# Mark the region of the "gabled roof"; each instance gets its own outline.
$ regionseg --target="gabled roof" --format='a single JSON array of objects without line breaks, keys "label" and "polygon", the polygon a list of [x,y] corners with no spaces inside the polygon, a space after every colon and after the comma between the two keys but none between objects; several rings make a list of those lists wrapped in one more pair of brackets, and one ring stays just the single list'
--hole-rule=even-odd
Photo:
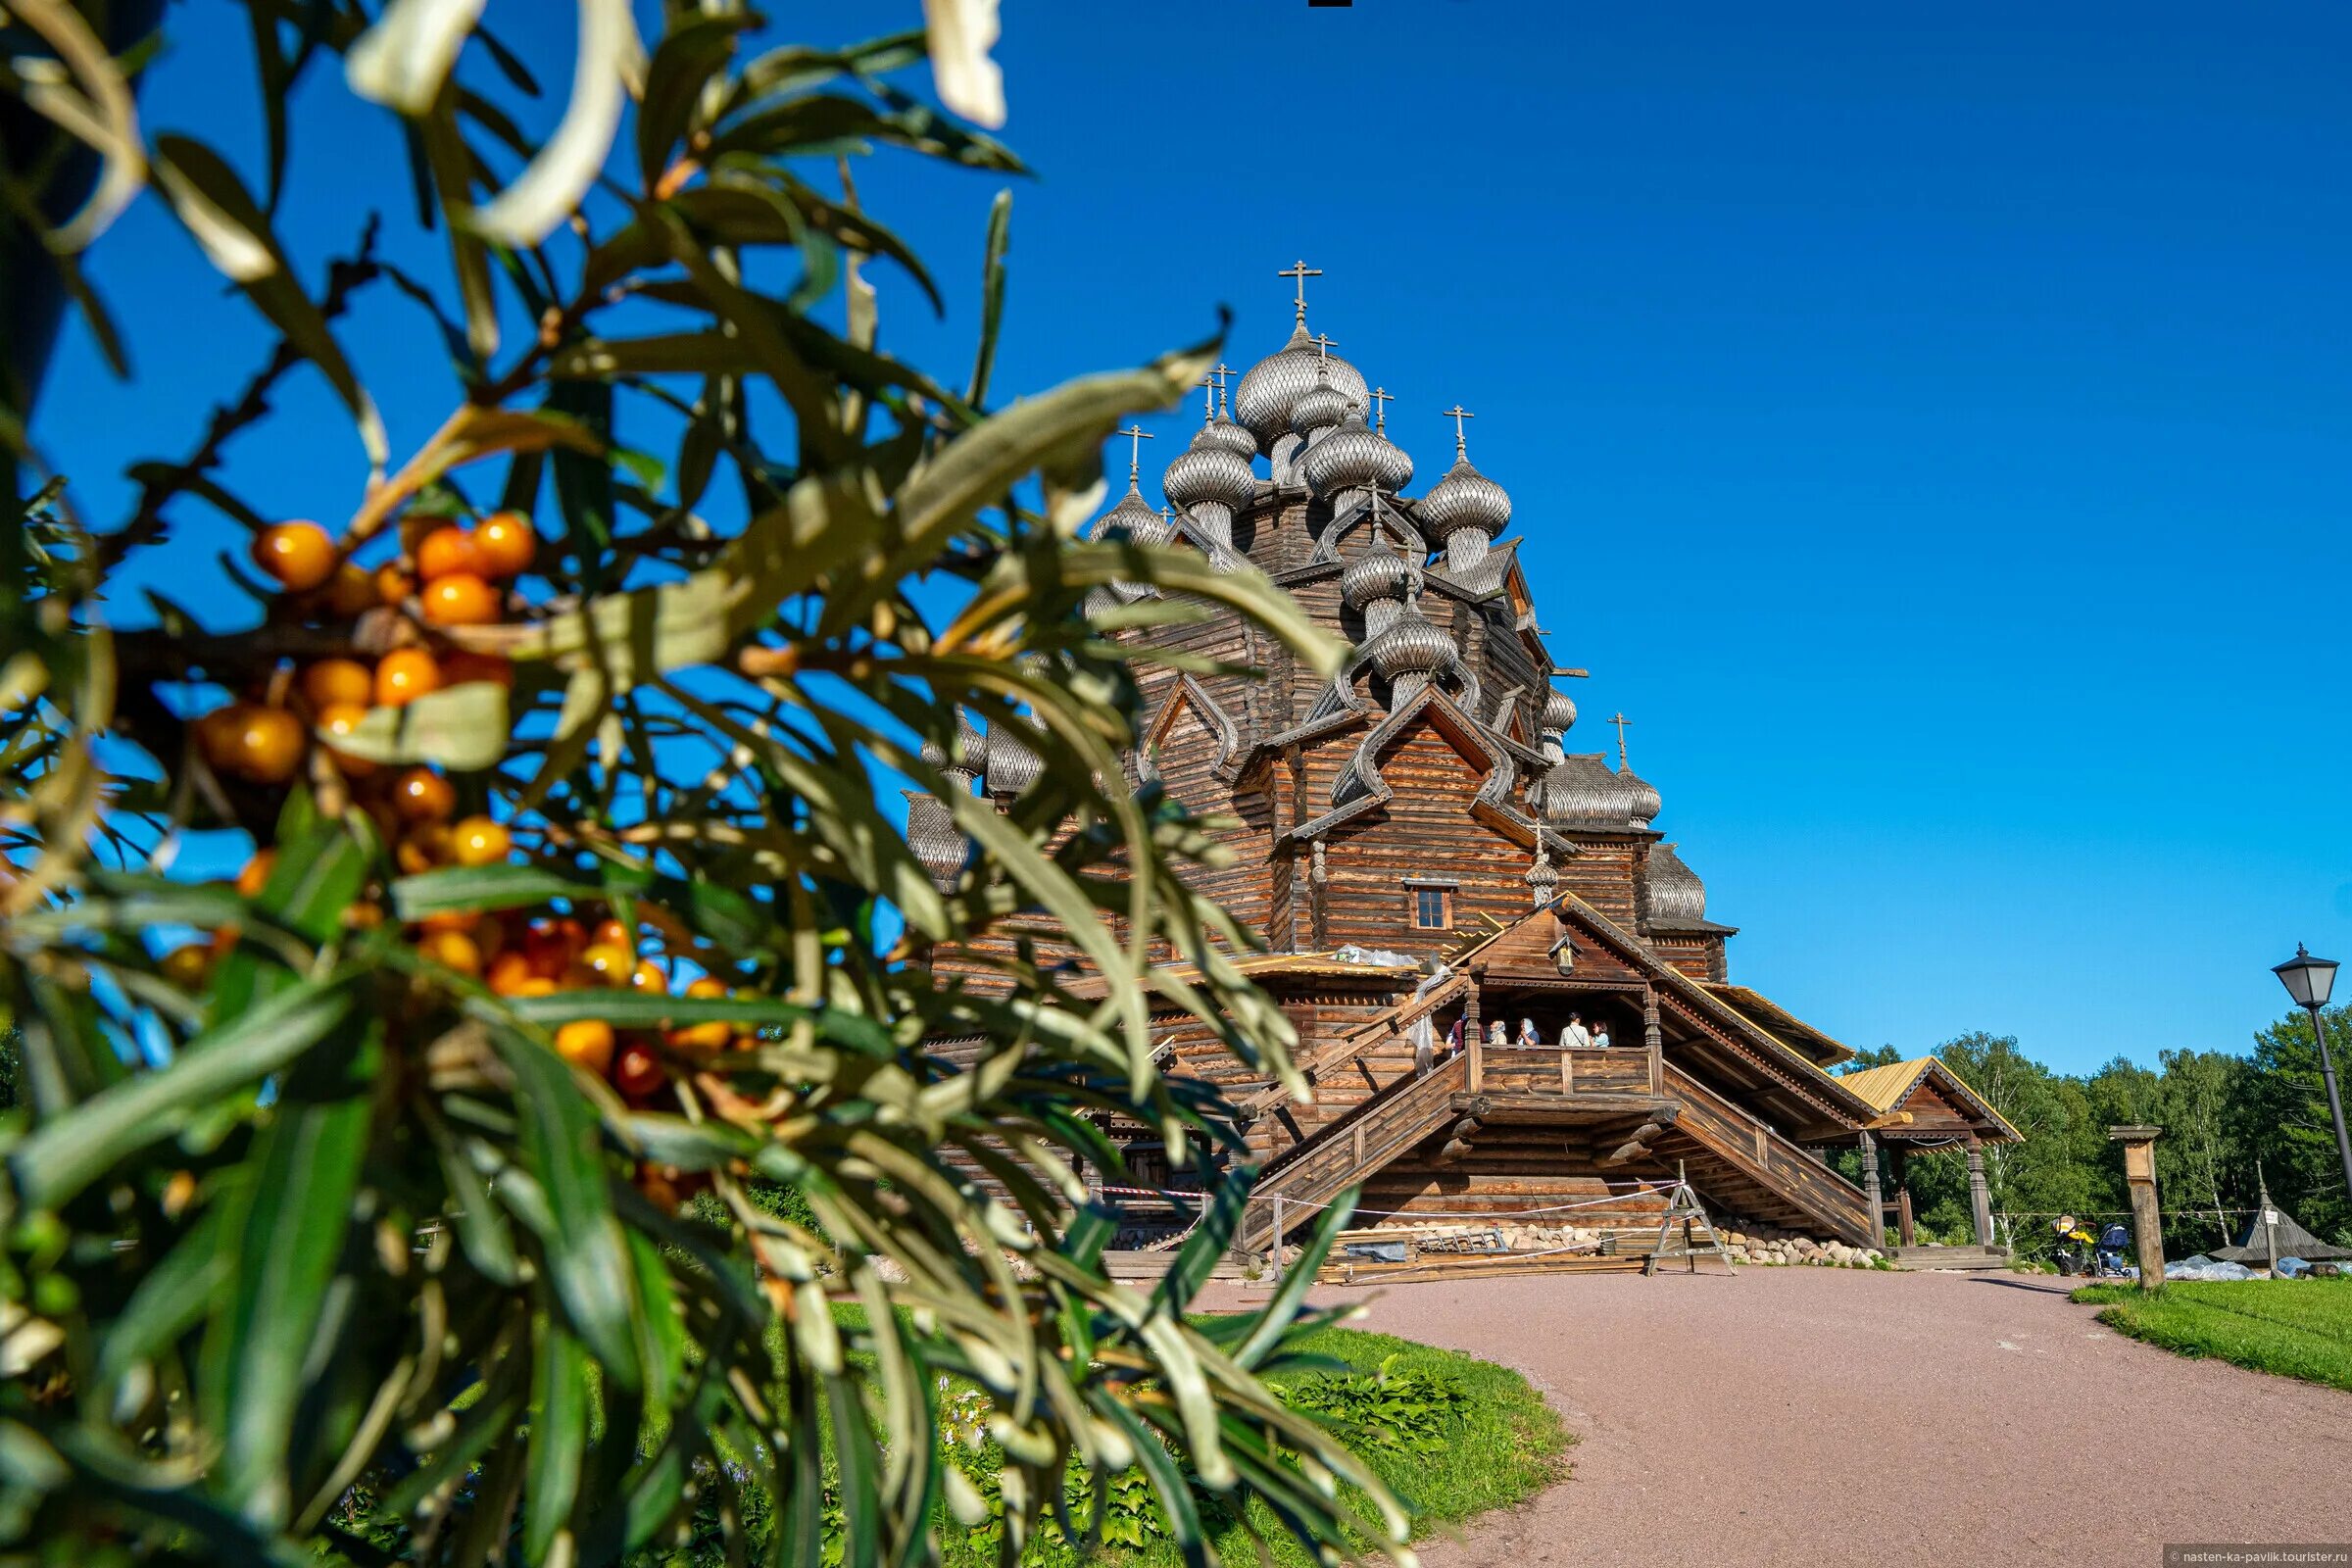
[{"label": "gabled roof", "polygon": [[1814,1060],[1818,1064],[1827,1068],[1853,1059],[1858,1053],[1791,1014],[1768,998],[1750,988],[1726,982],[1701,982],[1710,992],[1747,1017],[1749,1021]]},{"label": "gabled roof", "polygon": [[1973,1119],[1981,1135],[1996,1142],[2022,1142],[2022,1135],[1988,1102],[1938,1057],[1925,1056],[1845,1075],[1837,1080],[1889,1122],[1899,1113],[1898,1106],[1926,1079]]}]

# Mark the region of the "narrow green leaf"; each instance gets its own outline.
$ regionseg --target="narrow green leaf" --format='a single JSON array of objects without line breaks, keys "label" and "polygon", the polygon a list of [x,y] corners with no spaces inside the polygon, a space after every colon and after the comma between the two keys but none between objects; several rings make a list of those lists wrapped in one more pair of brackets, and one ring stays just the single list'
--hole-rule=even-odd
[{"label": "narrow green leaf", "polygon": [[67,1114],[45,1122],[8,1156],[18,1192],[29,1207],[47,1207],[61,1203],[132,1151],[171,1136],[223,1094],[244,1092],[296,1059],[347,1016],[354,1003],[338,977],[297,984],[263,1001],[192,1042],[168,1067],[128,1077],[98,1093]]},{"label": "narrow green leaf", "polygon": [[492,766],[504,759],[509,739],[508,693],[500,683],[485,680],[467,682],[437,690],[398,708],[372,707],[360,724],[346,734],[319,737],[339,752],[381,764],[431,762],[459,771],[472,771]]},{"label": "narrow green leaf", "polygon": [[636,1304],[624,1244],[610,1205],[597,1115],[572,1079],[570,1067],[547,1049],[507,1029],[494,1027],[492,1039],[514,1079],[523,1166],[536,1180],[546,1200],[544,1214],[524,1217],[538,1220],[550,1282],[567,1322],[600,1363],[607,1382],[618,1389],[638,1389],[642,1382],[633,1317]]},{"label": "narrow green leaf", "polygon": [[525,1483],[522,1544],[524,1562],[547,1563],[559,1535],[569,1529],[589,1435],[588,1359],[585,1346],[552,1315],[538,1332],[531,1396],[528,1472]]}]

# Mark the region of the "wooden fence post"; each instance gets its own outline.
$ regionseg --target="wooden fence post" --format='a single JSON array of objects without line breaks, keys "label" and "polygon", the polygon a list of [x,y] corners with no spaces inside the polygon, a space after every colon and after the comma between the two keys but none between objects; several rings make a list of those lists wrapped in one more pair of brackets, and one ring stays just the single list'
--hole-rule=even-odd
[{"label": "wooden fence post", "polygon": [[2110,1138],[2123,1144],[2126,1176],[2134,1224],[2140,1289],[2154,1291],[2163,1284],[2165,1263],[2160,1212],[2153,1157],[2153,1142],[2163,1133],[2161,1127],[2146,1125],[2110,1126]]},{"label": "wooden fence post", "polygon": [[1270,1257],[1276,1281],[1280,1283],[1284,1270],[1284,1242],[1286,1230],[1286,1198],[1278,1193],[1272,1199],[1272,1245]]}]

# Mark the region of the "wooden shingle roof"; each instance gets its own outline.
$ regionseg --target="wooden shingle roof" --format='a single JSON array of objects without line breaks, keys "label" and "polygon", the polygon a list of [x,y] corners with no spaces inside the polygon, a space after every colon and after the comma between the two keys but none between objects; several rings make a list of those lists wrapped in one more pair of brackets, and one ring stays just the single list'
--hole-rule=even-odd
[{"label": "wooden shingle roof", "polygon": [[1889,1120],[1924,1078],[1929,1080],[1956,1105],[1968,1113],[1980,1136],[1994,1142],[2022,1142],[2022,1134],[1940,1058],[1927,1055],[1841,1076],[1838,1082]]}]

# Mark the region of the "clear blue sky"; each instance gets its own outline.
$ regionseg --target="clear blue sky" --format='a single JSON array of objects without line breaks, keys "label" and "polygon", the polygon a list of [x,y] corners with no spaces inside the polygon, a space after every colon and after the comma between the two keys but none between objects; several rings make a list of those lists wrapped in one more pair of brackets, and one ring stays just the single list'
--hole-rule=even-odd
[{"label": "clear blue sky", "polygon": [[[2341,617],[2352,562],[2345,480],[2352,471],[2352,14],[2334,6],[1947,6],[1924,21],[1881,5],[1588,7],[1483,0],[1361,0],[1349,11],[1264,0],[1110,7],[1006,2],[1007,138],[1041,174],[1016,188],[1010,326],[997,385],[1031,389],[1199,338],[1231,303],[1237,367],[1275,348],[1290,324],[1284,265],[1308,260],[1312,322],[1397,398],[1390,425],[1431,478],[1446,465],[1446,405],[1475,409],[1473,456],[1513,493],[1529,574],[1585,718],[1570,743],[1602,750],[1612,710],[1633,716],[1633,756],[1735,940],[1732,971],[1853,1045],[1918,1049],[1984,1027],[2068,1069],[2179,1045],[2237,1049],[2285,1003],[2268,969],[2300,941],[2352,960],[2352,632]],[[236,302],[160,293],[193,251],[146,203],[108,243],[95,270],[136,344],[144,383],[134,423],[78,336],[55,377],[40,434],[104,515],[131,456],[182,449],[210,395],[253,361],[264,341]],[[886,278],[885,341],[933,364],[967,355],[988,179],[884,162],[861,175],[865,199],[933,260],[953,297],[944,325]],[[408,198],[393,137],[322,77],[305,95],[322,119],[297,157],[295,253],[315,269],[373,203],[398,216]],[[339,517],[360,478],[350,428],[306,373],[268,448],[247,448],[236,476],[278,511]],[[248,168],[258,144],[241,27],[193,34],[193,8],[145,103],[153,123],[210,125]],[[354,333],[401,450],[445,413],[449,389],[423,318],[385,290]],[[570,8],[489,8],[560,84]],[[914,0],[866,0],[814,12],[837,42],[907,24]],[[1191,413],[1159,421],[1161,464],[1191,429]]]}]

